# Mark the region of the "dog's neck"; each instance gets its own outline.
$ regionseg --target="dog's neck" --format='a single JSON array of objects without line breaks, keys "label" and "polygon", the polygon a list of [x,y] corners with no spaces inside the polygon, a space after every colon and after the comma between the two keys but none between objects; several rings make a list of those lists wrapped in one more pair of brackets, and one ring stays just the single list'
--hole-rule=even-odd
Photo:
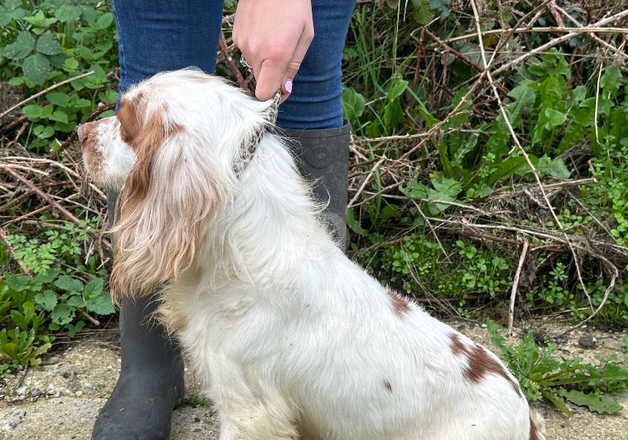
[{"label": "dog's neck", "polygon": [[[328,231],[318,217],[324,206],[316,206],[312,201],[310,187],[300,175],[286,146],[279,136],[268,133],[259,142],[256,153],[241,175],[232,192],[233,196],[227,206],[208,229],[205,242],[206,246],[199,257],[215,261],[215,277],[227,277],[259,283],[287,282],[294,273],[296,263],[306,261],[308,257],[319,261],[338,251]],[[216,282],[228,281],[224,279]]]}]

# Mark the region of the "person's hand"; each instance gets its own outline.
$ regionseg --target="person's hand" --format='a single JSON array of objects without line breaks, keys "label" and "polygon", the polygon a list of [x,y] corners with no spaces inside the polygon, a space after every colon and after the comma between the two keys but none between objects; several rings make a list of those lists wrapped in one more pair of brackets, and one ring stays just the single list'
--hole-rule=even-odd
[{"label": "person's hand", "polygon": [[283,100],[289,95],[292,89],[292,83],[314,35],[311,0],[239,0],[236,10],[232,37],[234,42],[238,47],[251,67],[256,80],[255,96],[261,100],[269,99],[281,88]]}]

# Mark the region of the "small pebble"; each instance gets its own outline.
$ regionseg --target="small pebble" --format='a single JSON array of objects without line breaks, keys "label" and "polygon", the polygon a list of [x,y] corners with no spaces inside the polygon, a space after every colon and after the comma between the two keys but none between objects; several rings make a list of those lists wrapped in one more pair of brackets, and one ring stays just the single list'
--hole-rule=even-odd
[{"label": "small pebble", "polygon": [[592,348],[596,346],[597,345],[597,341],[595,337],[589,334],[584,334],[578,339],[578,343],[580,347],[587,348]]}]

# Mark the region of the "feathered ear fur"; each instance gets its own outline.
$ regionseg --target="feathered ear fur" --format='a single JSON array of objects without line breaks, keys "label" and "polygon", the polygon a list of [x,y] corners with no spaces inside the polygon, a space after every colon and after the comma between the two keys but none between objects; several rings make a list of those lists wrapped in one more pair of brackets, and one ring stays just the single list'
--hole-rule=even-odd
[{"label": "feathered ear fur", "polygon": [[142,114],[145,110],[140,97],[132,101],[122,102],[118,114],[121,125],[121,136],[136,152],[137,160],[126,180],[119,198],[119,217],[112,228],[115,254],[110,283],[112,297],[115,303],[121,295],[135,296],[149,293],[162,283],[175,278],[192,265],[204,236],[205,228],[222,197],[206,159],[202,153],[200,146],[189,140],[183,127],[167,122],[165,109],[153,110],[147,118]]}]

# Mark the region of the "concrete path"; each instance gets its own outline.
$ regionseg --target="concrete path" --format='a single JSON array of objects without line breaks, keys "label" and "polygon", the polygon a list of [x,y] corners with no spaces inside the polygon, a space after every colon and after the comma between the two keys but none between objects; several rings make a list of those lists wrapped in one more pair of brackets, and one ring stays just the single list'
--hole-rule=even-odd
[{"label": "concrete path", "polygon": [[[68,348],[49,355],[40,366],[31,368],[26,372],[0,379],[0,440],[88,440],[96,416],[114,386],[120,367],[119,353],[116,342],[105,338],[91,338],[72,344]],[[567,440],[622,440],[628,438],[628,399],[624,398],[624,411],[619,416],[599,416],[580,408],[573,408],[575,415],[567,419],[546,406],[538,407],[546,418],[548,429],[548,439]],[[217,431],[211,405],[199,395],[195,379],[186,371],[187,386],[185,403],[175,411],[171,440],[217,439]],[[621,337],[617,334],[586,330],[572,335],[561,346],[561,355],[579,355],[592,360],[598,355],[604,356],[621,351]],[[479,342],[489,345],[486,330],[481,326],[469,326],[465,324],[453,323],[460,330]],[[595,348],[582,348],[577,342],[583,334],[594,338],[597,342]],[[537,323],[531,328],[540,328]]]}]

